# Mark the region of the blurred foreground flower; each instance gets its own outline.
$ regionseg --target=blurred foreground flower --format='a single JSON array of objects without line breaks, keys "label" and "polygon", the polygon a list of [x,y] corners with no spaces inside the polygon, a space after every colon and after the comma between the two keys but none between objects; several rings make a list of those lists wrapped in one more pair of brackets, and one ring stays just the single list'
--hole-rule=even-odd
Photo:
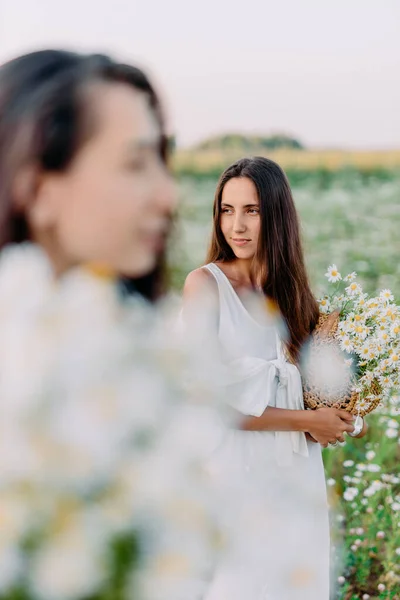
[{"label": "blurred foreground flower", "polygon": [[23,598],[27,600],[75,600],[79,598],[152,599],[184,600],[201,597],[219,544],[217,506],[201,464],[214,417],[209,405],[185,406],[177,374],[187,367],[184,357],[163,330],[152,310],[137,298],[122,302],[114,282],[84,269],[73,270],[55,282],[43,253],[32,244],[7,249],[0,257],[0,407],[0,599]]}]

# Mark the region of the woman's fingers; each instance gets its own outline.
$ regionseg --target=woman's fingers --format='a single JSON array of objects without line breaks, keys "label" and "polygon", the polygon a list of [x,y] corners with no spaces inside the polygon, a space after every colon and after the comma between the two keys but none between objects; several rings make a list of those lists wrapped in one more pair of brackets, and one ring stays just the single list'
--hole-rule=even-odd
[{"label": "woman's fingers", "polygon": [[352,433],[353,432],[355,427],[354,428],[354,423],[349,424],[345,423],[347,424],[343,424],[343,428],[342,426],[343,432],[348,432]]},{"label": "woman's fingers", "polygon": [[353,423],[355,416],[350,413],[346,411],[341,409],[337,409],[337,416],[338,416],[344,421],[348,422]]}]

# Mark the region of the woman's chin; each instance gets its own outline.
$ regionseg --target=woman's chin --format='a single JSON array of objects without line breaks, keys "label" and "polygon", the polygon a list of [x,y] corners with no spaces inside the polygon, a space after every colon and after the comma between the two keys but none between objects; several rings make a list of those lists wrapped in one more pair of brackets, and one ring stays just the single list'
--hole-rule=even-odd
[{"label": "woman's chin", "polygon": [[253,259],[255,254],[253,250],[242,248],[244,249],[236,248],[232,248],[233,251],[236,258],[242,260],[249,260]]}]

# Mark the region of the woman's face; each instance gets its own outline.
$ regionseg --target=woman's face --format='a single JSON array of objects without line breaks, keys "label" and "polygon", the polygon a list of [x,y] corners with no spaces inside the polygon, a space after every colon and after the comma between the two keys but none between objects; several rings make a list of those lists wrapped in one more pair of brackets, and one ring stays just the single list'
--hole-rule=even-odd
[{"label": "woman's face", "polygon": [[144,94],[123,83],[101,83],[93,86],[87,99],[96,124],[95,132],[78,152],[70,167],[63,173],[47,173],[43,175],[36,197],[27,215],[35,238],[45,247],[59,272],[73,265],[84,263],[98,263],[126,276],[138,277],[149,273],[155,266],[166,241],[171,215],[175,206],[175,190],[170,176],[159,155],[160,128]]},{"label": "woman's face", "polygon": [[256,188],[253,182],[247,177],[231,178],[225,185],[223,189],[221,201],[221,211],[220,224],[222,232],[227,242],[232,249],[236,257],[240,259],[253,259],[257,249],[260,229],[260,204]]}]

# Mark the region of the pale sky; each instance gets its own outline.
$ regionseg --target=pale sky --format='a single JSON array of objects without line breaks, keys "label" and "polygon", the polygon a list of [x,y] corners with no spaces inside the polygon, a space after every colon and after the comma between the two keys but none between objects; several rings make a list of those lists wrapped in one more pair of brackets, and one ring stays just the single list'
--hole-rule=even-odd
[{"label": "pale sky", "polygon": [[196,0],[70,0],[0,0],[0,61],[30,50],[52,46],[107,52],[145,67],[152,76],[163,96],[171,130],[177,134],[178,143],[187,145],[215,133],[234,131],[266,133],[283,131],[297,136],[311,147],[378,148],[400,148],[400,0]]}]

